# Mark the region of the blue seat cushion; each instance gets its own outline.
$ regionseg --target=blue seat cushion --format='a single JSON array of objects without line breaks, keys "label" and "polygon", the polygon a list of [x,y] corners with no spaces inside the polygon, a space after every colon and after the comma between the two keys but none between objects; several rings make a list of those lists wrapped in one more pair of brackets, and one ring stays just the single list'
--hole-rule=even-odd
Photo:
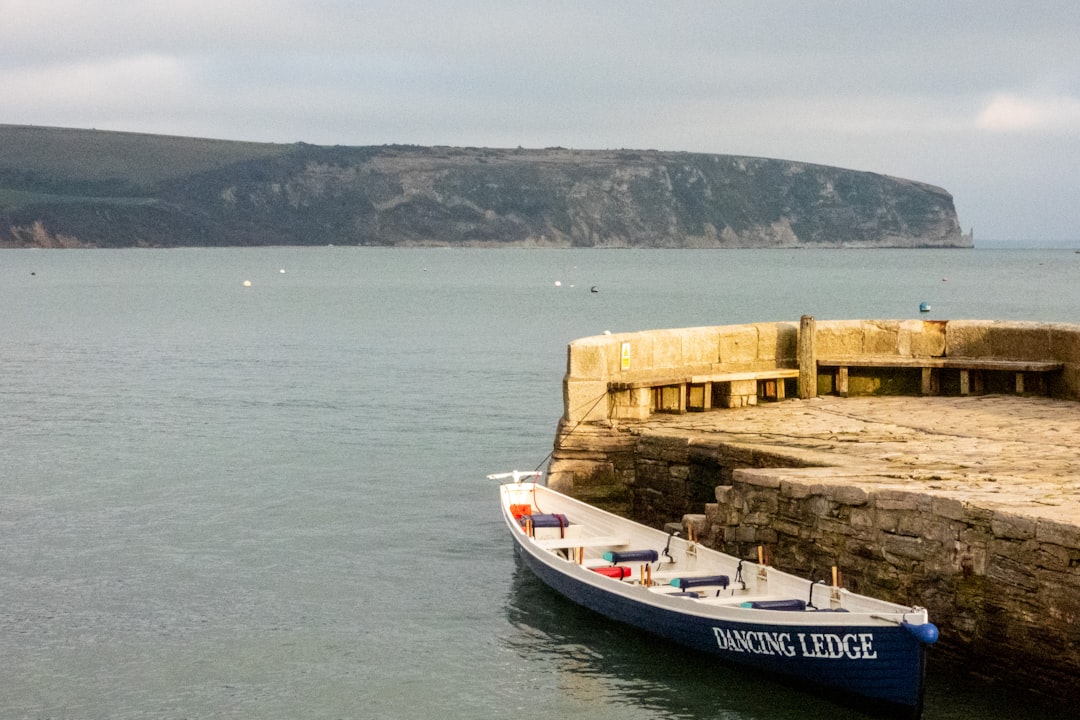
[{"label": "blue seat cushion", "polygon": [[805,611],[806,607],[805,601],[796,599],[788,600],[769,600],[744,602],[739,607],[758,609],[785,611]]},{"label": "blue seat cushion", "polygon": [[657,550],[648,550],[610,551],[603,552],[603,559],[614,564],[625,562],[654,562],[658,560],[659,555]]},{"label": "blue seat cushion", "polygon": [[693,587],[714,586],[719,586],[725,589],[729,584],[729,577],[725,575],[710,576],[687,578],[675,578],[670,581],[670,585],[677,587],[681,590],[686,590]]},{"label": "blue seat cushion", "polygon": [[518,521],[523,527],[530,518],[534,528],[566,528],[569,524],[566,514],[534,514],[532,515],[522,516]]}]

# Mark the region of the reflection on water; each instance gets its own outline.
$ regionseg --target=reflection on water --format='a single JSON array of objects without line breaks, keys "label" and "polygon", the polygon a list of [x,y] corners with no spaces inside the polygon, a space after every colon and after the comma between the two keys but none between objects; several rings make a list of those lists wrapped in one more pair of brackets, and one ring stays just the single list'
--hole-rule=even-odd
[{"label": "reflection on water", "polygon": [[[550,452],[559,416],[566,342],[602,332],[778,320],[917,316],[919,301],[932,302],[935,316],[1070,321],[1080,317],[1079,256],[1070,251],[555,251],[323,248],[221,249],[217,250],[0,251],[0,578],[0,718],[386,718],[650,720],[654,718],[804,719],[862,717],[812,696],[611,623],[555,595],[525,570],[516,570],[491,485],[476,481],[488,472],[530,467]],[[926,718],[993,719],[1055,718],[1024,697],[996,691],[946,668],[933,668]]]}]

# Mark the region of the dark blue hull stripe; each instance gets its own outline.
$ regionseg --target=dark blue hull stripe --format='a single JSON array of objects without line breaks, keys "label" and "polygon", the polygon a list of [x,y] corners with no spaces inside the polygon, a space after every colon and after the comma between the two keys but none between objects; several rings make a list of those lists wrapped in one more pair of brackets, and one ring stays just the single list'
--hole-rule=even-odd
[{"label": "dark blue hull stripe", "polygon": [[[913,709],[916,715],[922,704],[923,662],[924,646],[908,631],[900,627],[829,625],[771,625],[764,622],[750,625],[694,616],[640,602],[576,579],[549,566],[529,553],[527,548],[519,547],[519,554],[534,573],[546,584],[569,599],[605,616],[702,652],[717,655],[728,661],[853,696]],[[767,619],[769,610],[761,610],[763,619]]]}]

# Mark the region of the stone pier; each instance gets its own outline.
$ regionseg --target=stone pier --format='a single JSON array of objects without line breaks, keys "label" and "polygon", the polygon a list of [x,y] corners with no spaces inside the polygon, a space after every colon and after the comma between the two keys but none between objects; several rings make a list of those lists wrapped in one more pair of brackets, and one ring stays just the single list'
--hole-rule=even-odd
[{"label": "stone pier", "polygon": [[[928,608],[943,634],[934,652],[964,668],[1061,698],[1080,699],[1080,376],[1080,325],[962,321],[803,321],[664,331],[587,338],[570,344],[564,389],[565,413],[558,430],[549,479],[551,486],[652,525],[691,524],[706,544],[749,559],[763,546],[773,566],[825,580],[835,565],[851,590]],[[724,404],[735,388],[741,400]]]}]

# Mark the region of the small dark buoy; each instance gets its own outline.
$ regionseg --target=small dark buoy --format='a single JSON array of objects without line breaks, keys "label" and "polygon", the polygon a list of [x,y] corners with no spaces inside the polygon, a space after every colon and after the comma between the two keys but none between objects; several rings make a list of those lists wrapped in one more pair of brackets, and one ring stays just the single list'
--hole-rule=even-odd
[{"label": "small dark buoy", "polygon": [[929,312],[931,308],[930,304],[924,301],[925,302],[920,303],[919,307],[919,311],[924,313]]},{"label": "small dark buoy", "polygon": [[599,291],[597,286],[592,286],[590,290],[590,292],[594,293],[598,293]]}]

